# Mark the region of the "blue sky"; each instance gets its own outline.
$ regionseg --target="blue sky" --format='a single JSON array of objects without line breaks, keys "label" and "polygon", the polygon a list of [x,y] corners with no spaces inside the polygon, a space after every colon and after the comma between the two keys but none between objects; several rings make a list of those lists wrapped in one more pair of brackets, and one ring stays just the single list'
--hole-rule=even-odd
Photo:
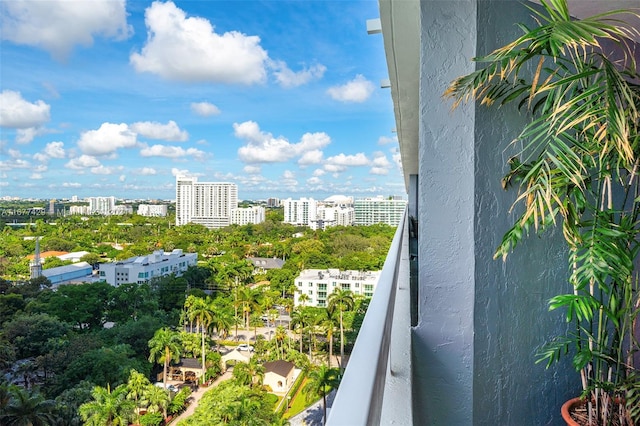
[{"label": "blue sky", "polygon": [[236,182],[241,199],[324,197],[338,193],[356,197],[404,194],[390,91],[380,88],[380,81],[388,78],[381,34],[366,35],[366,20],[378,17],[377,1],[187,1],[61,0],[13,0],[0,3],[0,196],[58,198],[113,195],[119,198],[174,199],[176,173],[197,176],[200,181]]}]

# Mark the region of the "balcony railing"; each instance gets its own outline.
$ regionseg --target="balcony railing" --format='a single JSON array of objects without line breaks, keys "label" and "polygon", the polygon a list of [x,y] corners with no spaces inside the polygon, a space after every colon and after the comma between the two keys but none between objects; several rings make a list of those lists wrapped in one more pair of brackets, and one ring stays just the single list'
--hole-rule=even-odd
[{"label": "balcony railing", "polygon": [[329,413],[327,424],[331,426],[346,426],[392,424],[413,425],[411,381],[411,340],[409,228],[406,212],[398,227],[386,260],[375,292],[367,311],[344,375]]}]

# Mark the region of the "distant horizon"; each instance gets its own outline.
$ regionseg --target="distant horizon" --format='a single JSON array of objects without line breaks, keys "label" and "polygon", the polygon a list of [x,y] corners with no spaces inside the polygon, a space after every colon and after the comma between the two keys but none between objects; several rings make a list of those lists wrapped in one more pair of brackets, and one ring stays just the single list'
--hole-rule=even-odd
[{"label": "distant horizon", "polygon": [[[0,203],[8,201],[39,201],[62,200],[68,200],[69,202],[85,202],[84,199],[92,197],[109,197],[113,196],[118,201],[126,200],[139,201],[161,201],[174,203],[176,202],[175,198],[137,198],[119,197],[115,195],[96,195],[80,196],[74,193],[72,196],[66,197],[22,197],[7,195],[0,195]],[[284,197],[270,196],[262,198],[254,198],[238,197],[239,202],[250,201],[266,201],[271,198],[275,198],[281,200],[285,200],[289,198],[295,199],[310,198],[319,201],[325,201],[326,199],[337,195],[342,196],[353,197],[354,201],[357,199],[381,197],[385,198],[392,197],[402,197],[403,200],[406,200],[406,194],[383,194],[356,196],[341,194],[332,194],[322,198],[309,196],[302,196],[296,197],[290,196]],[[75,196],[79,198],[75,201],[70,200]],[[5,198],[11,198],[9,200]]]},{"label": "distant horizon", "polygon": [[237,183],[240,199],[304,197],[320,199],[347,191],[355,197],[405,193],[391,92],[380,84],[389,77],[381,34],[367,35],[366,21],[380,17],[377,0],[241,1],[224,0],[208,1],[97,0],[82,2],[24,0],[20,2],[0,2],[1,47],[0,59],[0,196],[43,199],[112,194],[131,199],[167,199],[175,197],[175,175],[188,174],[204,180]]}]

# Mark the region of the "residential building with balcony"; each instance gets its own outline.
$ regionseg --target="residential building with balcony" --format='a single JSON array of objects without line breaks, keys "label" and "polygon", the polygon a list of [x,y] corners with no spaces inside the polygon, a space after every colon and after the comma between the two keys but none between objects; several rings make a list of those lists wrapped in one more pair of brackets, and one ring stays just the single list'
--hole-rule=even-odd
[{"label": "residential building with balcony", "polygon": [[284,218],[283,222],[299,226],[309,226],[312,220],[316,219],[317,205],[317,201],[312,198],[303,198],[295,200],[290,198],[281,201],[282,207],[283,205]]},{"label": "residential building with balcony", "polygon": [[404,214],[407,205],[407,201],[397,197],[386,198],[381,196],[356,199],[354,202],[355,225],[366,226],[382,223],[392,226],[397,226]]},{"label": "residential building with balcony", "polygon": [[225,182],[198,182],[196,177],[176,176],[176,225],[180,226],[189,223],[200,224],[212,229],[222,228],[231,225],[232,210],[238,207],[238,190],[236,184]]},{"label": "residential building with balcony", "polygon": [[[379,0],[380,20],[368,22],[369,33],[382,33],[408,202],[405,214],[400,223],[327,420],[328,426],[401,425],[563,425],[559,409],[565,401],[580,394],[581,385],[569,357],[547,369],[544,364],[536,364],[536,353],[551,336],[565,334],[570,327],[562,312],[548,312],[548,300],[554,295],[571,291],[567,273],[568,258],[560,232],[552,232],[543,239],[532,237],[520,242],[506,262],[494,258],[494,252],[518,215],[511,211],[517,192],[503,190],[500,179],[509,171],[507,149],[526,122],[514,105],[491,108],[472,102],[454,109],[442,96],[451,81],[482,66],[470,59],[487,54],[522,35],[517,23],[534,26],[529,7],[540,7],[535,2],[511,0]],[[626,6],[624,2],[569,1],[571,12],[579,17]]]},{"label": "residential building with balcony", "polygon": [[138,256],[116,262],[100,264],[98,274],[101,279],[114,286],[118,286],[125,283],[135,283],[142,284],[154,278],[165,276],[171,274],[181,275],[190,266],[195,266],[197,263],[197,253],[185,253],[180,249],[174,249],[171,253],[166,253],[162,250],[158,250],[147,256]]},{"label": "residential building with balcony", "polygon": [[[367,297],[372,297],[380,277],[380,271],[355,271],[349,270],[343,271],[336,269],[304,269],[294,281],[296,290],[294,293],[294,306],[299,306],[303,304],[306,306],[321,307],[326,307],[328,303],[328,298],[331,293],[339,289],[350,291],[355,295],[359,295]],[[301,299],[302,295],[306,295],[305,299]]]},{"label": "residential building with balcony", "polygon": [[115,207],[115,196],[110,196],[108,197],[89,197],[85,200],[89,203],[89,212],[92,214],[109,215],[113,214]]},{"label": "residential building with balcony", "polygon": [[250,206],[252,207],[238,208],[232,209],[231,214],[231,224],[245,225],[250,224],[258,224],[264,222],[266,217],[265,208],[261,206]]}]

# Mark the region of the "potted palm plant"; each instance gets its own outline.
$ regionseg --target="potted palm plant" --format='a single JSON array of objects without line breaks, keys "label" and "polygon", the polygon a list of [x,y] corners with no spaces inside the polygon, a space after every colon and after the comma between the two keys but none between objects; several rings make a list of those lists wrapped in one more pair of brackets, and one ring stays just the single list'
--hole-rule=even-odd
[{"label": "potted palm plant", "polygon": [[631,424],[640,422],[640,383],[633,357],[639,347],[634,330],[639,311],[638,256],[640,249],[640,75],[636,69],[634,47],[640,52],[638,31],[626,23],[626,17],[639,17],[636,11],[617,10],[582,19],[572,19],[566,0],[541,0],[541,7],[530,7],[536,24],[532,29],[520,24],[524,35],[485,56],[473,59],[481,65],[475,72],[453,80],[444,96],[453,99],[455,107],[472,99],[488,106],[514,104],[531,118],[511,146],[514,152],[509,161],[509,170],[502,182],[504,188],[516,187],[518,192],[514,207],[519,217],[504,237],[494,256],[505,259],[518,243],[531,232],[539,233],[552,227],[561,227],[568,251],[569,282],[549,303],[550,310],[564,309],[571,331],[544,344],[539,351],[538,362],[547,362],[547,367],[565,356],[570,356],[574,367],[581,377],[584,424]]}]

